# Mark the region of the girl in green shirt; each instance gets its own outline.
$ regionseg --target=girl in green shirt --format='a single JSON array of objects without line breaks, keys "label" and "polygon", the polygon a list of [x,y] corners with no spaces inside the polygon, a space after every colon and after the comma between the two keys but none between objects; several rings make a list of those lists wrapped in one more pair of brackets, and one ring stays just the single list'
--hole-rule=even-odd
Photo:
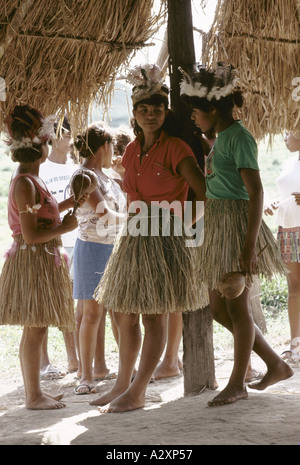
[{"label": "girl in green shirt", "polygon": [[[184,78],[181,84],[181,96],[192,108],[192,118],[197,126],[204,134],[214,129],[217,136],[206,163],[206,200],[204,222],[204,243],[199,249],[199,266],[200,282],[205,283],[209,291],[210,307],[214,319],[232,332],[234,339],[234,365],[228,384],[208,405],[213,406],[228,404],[247,397],[245,378],[252,349],[263,359],[267,366],[267,371],[261,381],[250,384],[251,388],[261,390],[279,381],[292,376],[293,371],[269,346],[259,329],[254,324],[249,303],[249,292],[254,275],[263,275],[269,278],[275,273],[285,272],[273,235],[262,219],[263,201],[263,190],[257,162],[257,146],[253,137],[240,121],[234,119],[233,110],[235,106],[241,107],[243,103],[242,93],[235,89],[238,71],[219,62],[215,70],[211,70],[201,67],[190,77],[183,71]],[[246,285],[240,295],[233,298],[224,297],[218,289],[220,281],[226,273],[240,271],[245,277]]]}]

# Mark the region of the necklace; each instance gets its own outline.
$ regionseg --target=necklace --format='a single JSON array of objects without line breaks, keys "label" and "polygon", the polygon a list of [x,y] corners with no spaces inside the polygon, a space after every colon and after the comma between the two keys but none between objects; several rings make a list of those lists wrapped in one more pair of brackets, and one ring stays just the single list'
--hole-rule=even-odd
[{"label": "necklace", "polygon": [[149,152],[151,148],[155,145],[158,139],[156,139],[150,146],[141,151],[141,158],[148,152]]}]

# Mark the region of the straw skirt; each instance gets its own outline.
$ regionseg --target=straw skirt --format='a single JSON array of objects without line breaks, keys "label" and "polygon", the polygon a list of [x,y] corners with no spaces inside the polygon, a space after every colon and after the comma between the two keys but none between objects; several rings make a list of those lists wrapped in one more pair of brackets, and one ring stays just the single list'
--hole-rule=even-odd
[{"label": "straw skirt", "polygon": [[72,332],[75,328],[74,306],[72,295],[71,283],[66,259],[61,250],[61,239],[54,239],[46,243],[33,245],[25,244],[22,236],[17,236],[6,256],[0,279],[0,325],[17,325],[31,327],[40,327],[53,326]]},{"label": "straw skirt", "polygon": [[[240,271],[239,264],[239,259],[244,242],[247,229],[248,219],[248,209],[249,201],[240,199],[236,200],[230,199],[208,199],[205,205],[204,226],[204,242],[198,249],[198,264],[199,280],[205,284],[209,289],[216,289],[220,280],[225,273],[235,271]],[[270,280],[274,274],[285,274],[286,270],[282,261],[278,247],[271,231],[263,220],[262,221],[257,241],[256,250],[258,258],[258,275],[262,275]]]},{"label": "straw skirt", "polygon": [[123,231],[117,240],[105,270],[104,274],[95,291],[94,298],[106,308],[118,312],[129,314],[163,314],[171,312],[181,312],[192,311],[204,306],[204,300],[209,301],[200,291],[196,276],[196,247],[187,247],[188,238],[183,230],[179,235],[174,234],[174,218],[171,214],[169,226],[170,234],[164,235],[162,224],[159,228],[159,235],[151,234],[151,214],[147,220],[147,233],[136,235],[129,233],[132,216],[129,217]]}]

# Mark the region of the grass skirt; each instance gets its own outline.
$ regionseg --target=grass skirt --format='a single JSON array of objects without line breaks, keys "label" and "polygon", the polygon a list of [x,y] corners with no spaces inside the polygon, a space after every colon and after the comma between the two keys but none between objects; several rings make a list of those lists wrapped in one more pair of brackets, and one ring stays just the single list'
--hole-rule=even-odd
[{"label": "grass skirt", "polygon": [[[187,247],[187,237],[184,232],[177,236],[174,232],[174,217],[169,215],[170,221],[170,235],[163,236],[164,227],[160,224],[158,236],[151,234],[151,213],[148,212],[144,234],[134,235],[128,233],[124,236],[124,231],[129,231],[133,216],[129,217],[122,233],[118,238],[99,284],[95,291],[94,298],[108,309],[127,314],[163,314],[171,312],[179,312],[192,311],[204,306],[203,297],[200,291],[196,277],[196,247]],[[206,295],[206,306],[208,301]]]},{"label": "grass skirt", "polygon": [[[216,289],[220,280],[225,273],[235,271],[240,271],[239,264],[239,259],[244,242],[247,229],[248,219],[248,209],[249,201],[240,199],[239,200],[225,199],[209,199],[205,204],[204,227],[204,241],[202,246],[198,248],[199,280],[204,283],[210,289]],[[262,221],[257,241],[256,250],[258,258],[258,275],[262,275],[270,280],[274,274],[286,274],[286,270],[281,258],[278,247],[271,231],[263,220]]]},{"label": "grass skirt", "polygon": [[25,244],[22,236],[17,236],[6,256],[0,279],[0,325],[17,325],[31,327],[37,327],[56,326],[63,330],[73,331],[75,327],[74,306],[67,262],[60,250],[61,246],[61,239],[54,239],[44,244]]}]

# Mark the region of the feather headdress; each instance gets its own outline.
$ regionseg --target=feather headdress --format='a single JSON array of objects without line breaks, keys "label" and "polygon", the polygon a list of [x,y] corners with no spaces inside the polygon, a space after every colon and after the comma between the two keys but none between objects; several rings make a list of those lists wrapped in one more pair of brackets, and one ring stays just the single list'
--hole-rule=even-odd
[{"label": "feather headdress", "polygon": [[184,78],[180,84],[180,94],[190,97],[206,98],[209,102],[213,99],[218,100],[229,95],[234,91],[238,78],[238,71],[230,65],[227,65],[219,61],[215,70],[211,70],[202,65],[197,65],[197,69],[191,76],[181,68],[179,68]]},{"label": "feather headdress", "polygon": [[132,100],[134,105],[138,102],[142,100],[150,98],[153,94],[158,94],[168,98],[169,90],[164,80],[164,76],[161,70],[157,65],[153,64],[146,64],[144,65],[135,66],[135,67],[129,71],[125,78],[133,87],[132,92]]}]

